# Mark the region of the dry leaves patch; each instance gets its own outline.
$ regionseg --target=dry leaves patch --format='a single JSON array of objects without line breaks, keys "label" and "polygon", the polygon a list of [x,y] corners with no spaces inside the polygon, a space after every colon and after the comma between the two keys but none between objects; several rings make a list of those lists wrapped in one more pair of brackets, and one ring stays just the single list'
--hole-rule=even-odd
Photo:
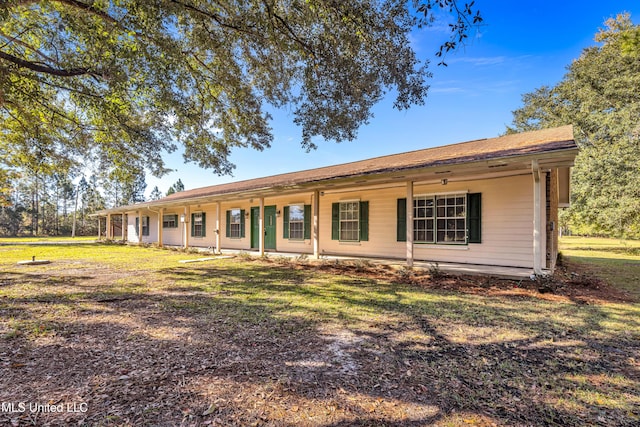
[{"label": "dry leaves patch", "polygon": [[[11,412],[6,404],[0,414],[0,425],[295,425],[306,426],[395,425],[638,425],[640,413],[638,307],[602,284],[567,273],[551,283],[510,282],[496,279],[444,276],[435,279],[415,273],[406,284],[389,268],[342,265],[280,265],[274,261],[230,260],[214,264],[129,271],[98,263],[61,269],[8,271],[0,274],[0,402],[64,406],[63,413],[27,410]],[[551,289],[541,294],[541,284]]]}]

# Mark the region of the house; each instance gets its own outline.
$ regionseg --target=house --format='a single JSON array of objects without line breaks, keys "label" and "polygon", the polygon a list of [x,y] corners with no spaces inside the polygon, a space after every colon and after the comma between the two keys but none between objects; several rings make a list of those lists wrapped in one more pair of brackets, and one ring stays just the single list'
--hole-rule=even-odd
[{"label": "house", "polygon": [[558,208],[568,206],[570,170],[578,151],[571,126],[556,128],[460,143],[314,169],[182,191],[158,200],[100,211],[98,215],[111,225],[115,217],[125,225],[118,237],[108,225],[105,232],[108,238],[121,238],[126,241],[192,247],[254,251],[262,255],[265,251],[291,252],[314,256],[333,255],[403,259],[410,267],[415,260],[529,268],[539,275],[554,268],[557,255]]}]

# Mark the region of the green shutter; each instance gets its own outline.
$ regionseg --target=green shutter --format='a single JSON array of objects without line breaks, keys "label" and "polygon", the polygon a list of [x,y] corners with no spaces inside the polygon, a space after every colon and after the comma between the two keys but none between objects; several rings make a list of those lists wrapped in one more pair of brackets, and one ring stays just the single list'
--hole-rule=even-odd
[{"label": "green shutter", "polygon": [[360,210],[359,214],[360,220],[360,241],[368,241],[369,233],[369,226],[368,222],[369,212],[369,201],[360,202]]},{"label": "green shutter", "polygon": [[245,237],[245,210],[240,210],[240,237],[243,238]]},{"label": "green shutter", "polygon": [[135,235],[138,236],[139,236],[139,217],[136,216],[135,220]]},{"label": "green shutter", "polygon": [[179,220],[179,218],[177,214],[173,215],[174,217],[174,221],[175,223],[174,228],[178,228]]},{"label": "green shutter", "polygon": [[468,237],[468,243],[481,243],[481,193],[473,193],[467,195],[467,203]]},{"label": "green shutter", "polygon": [[195,227],[194,222],[195,214],[192,213],[191,216],[191,237],[195,237]]},{"label": "green shutter", "polygon": [[288,239],[290,234],[289,233],[289,206],[285,206],[283,209],[283,237],[284,239]]},{"label": "green shutter", "polygon": [[304,205],[304,239],[310,239],[311,237],[311,205]]},{"label": "green shutter", "polygon": [[202,212],[202,232],[201,237],[205,237],[206,235],[206,213],[204,212]]},{"label": "green shutter", "polygon": [[150,218],[148,215],[146,218],[147,225],[146,230],[146,234],[144,231],[145,231],[143,227],[143,234],[145,236],[149,236],[150,230]]},{"label": "green shutter", "polygon": [[406,221],[407,213],[407,206],[406,198],[398,198],[397,201],[397,242],[405,242],[407,235],[407,225]]},{"label": "green shutter", "polygon": [[340,204],[338,203],[333,203],[332,206],[332,240],[339,240],[339,230]]},{"label": "green shutter", "polygon": [[231,233],[231,229],[230,225],[231,219],[231,211],[227,210],[226,213],[226,237],[229,238]]}]

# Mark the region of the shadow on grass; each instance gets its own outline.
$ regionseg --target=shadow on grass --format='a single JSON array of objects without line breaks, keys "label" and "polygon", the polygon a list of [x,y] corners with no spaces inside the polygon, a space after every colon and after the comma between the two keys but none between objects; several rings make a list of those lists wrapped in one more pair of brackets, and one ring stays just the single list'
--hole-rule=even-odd
[{"label": "shadow on grass", "polygon": [[[38,421],[65,424],[69,418],[90,424],[172,425],[217,422],[228,425],[386,425],[409,426],[447,422],[454,412],[477,414],[506,425],[636,425],[638,420],[639,346],[637,307],[622,304],[613,308],[537,301],[524,298],[487,297],[421,289],[356,277],[337,276],[255,263],[231,263],[227,265],[161,269],[160,273],[168,285],[146,293],[151,277],[99,290],[58,295],[54,281],[38,280],[43,292],[36,298],[22,296],[17,292],[0,299],[0,319],[30,320],[39,315],[44,321],[53,301],[60,308],[46,340],[25,334],[3,340],[0,401],[53,401],[77,398],[90,404],[87,414],[43,414]],[[0,421],[25,420],[26,414],[0,414]],[[85,311],[86,305],[103,310]]]}]

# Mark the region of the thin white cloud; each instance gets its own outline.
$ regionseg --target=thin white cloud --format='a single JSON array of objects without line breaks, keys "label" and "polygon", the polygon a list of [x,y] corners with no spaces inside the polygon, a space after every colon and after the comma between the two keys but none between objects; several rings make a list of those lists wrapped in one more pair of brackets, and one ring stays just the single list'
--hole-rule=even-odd
[{"label": "thin white cloud", "polygon": [[453,57],[447,58],[447,62],[451,64],[456,63],[467,63],[471,64],[475,66],[486,66],[497,65],[502,64],[507,61],[507,56],[496,56],[494,57]]}]

